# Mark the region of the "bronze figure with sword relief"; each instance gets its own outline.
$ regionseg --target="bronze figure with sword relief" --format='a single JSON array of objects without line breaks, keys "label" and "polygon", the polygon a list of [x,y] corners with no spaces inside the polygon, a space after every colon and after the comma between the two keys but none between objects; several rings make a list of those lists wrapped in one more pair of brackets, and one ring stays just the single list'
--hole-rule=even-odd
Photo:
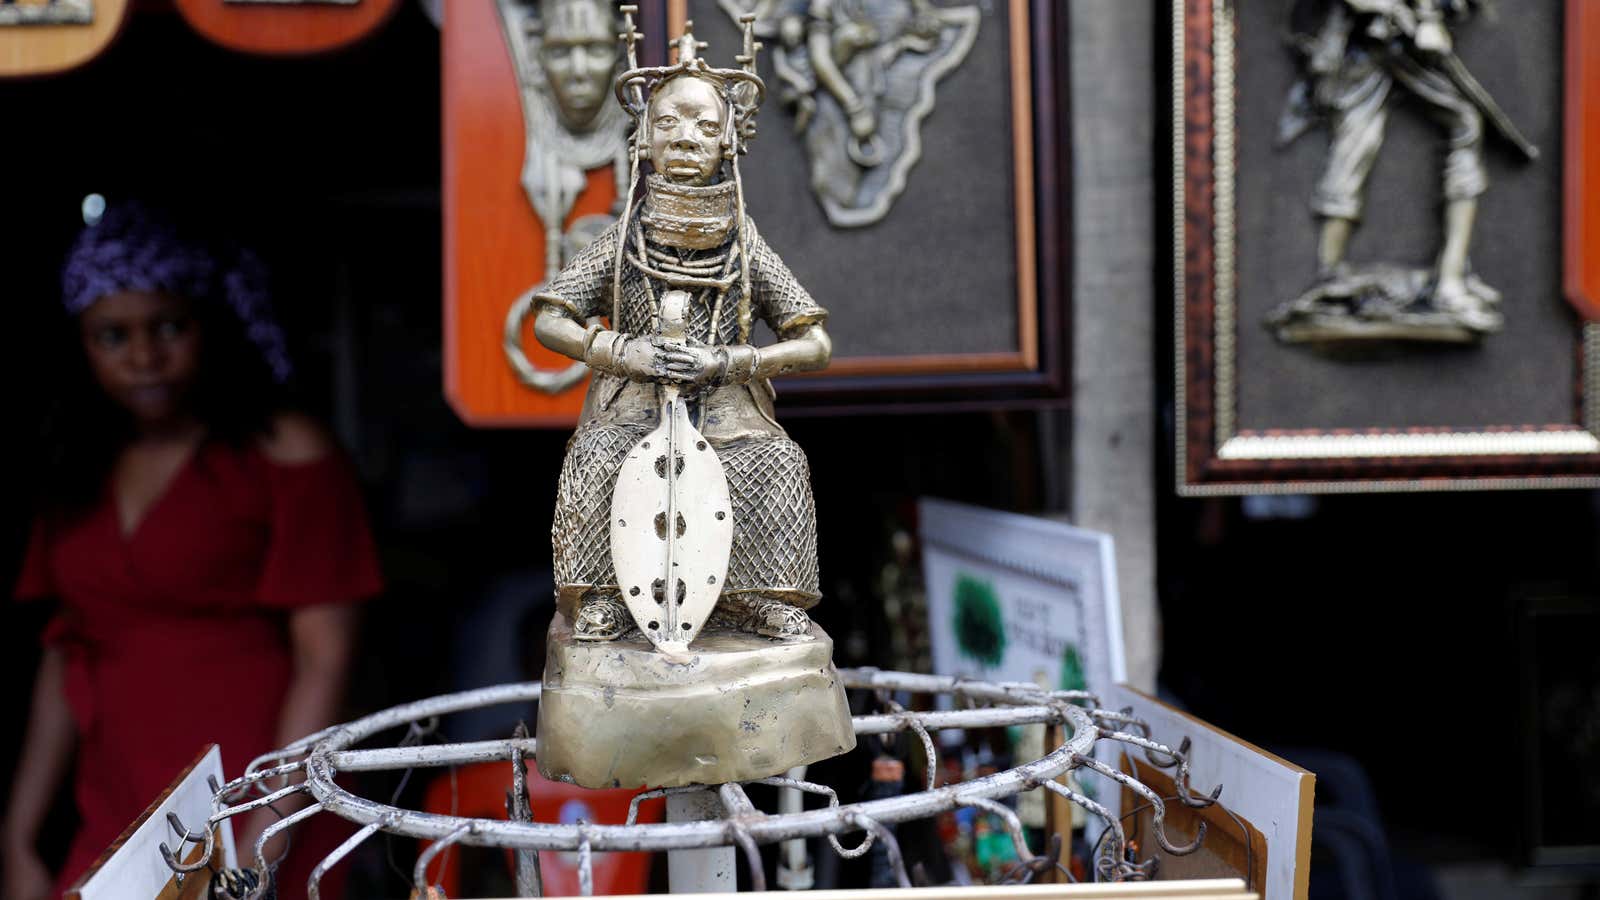
[{"label": "bronze figure with sword relief", "polygon": [[[1304,77],[1293,87],[1278,129],[1277,143],[1284,147],[1324,120],[1331,134],[1328,155],[1311,204],[1321,223],[1317,247],[1318,277],[1310,289],[1276,309],[1265,324],[1282,340],[1289,343],[1376,340],[1474,342],[1502,329],[1501,294],[1472,272],[1468,255],[1479,199],[1489,186],[1483,151],[1486,135],[1498,136],[1528,162],[1539,153],[1456,54],[1447,19],[1465,17],[1480,0],[1294,0],[1292,18],[1316,23],[1296,40],[1304,62]],[[1401,95],[1414,99],[1447,133],[1442,169],[1443,239],[1433,266],[1419,267],[1386,262],[1352,264],[1345,258],[1349,242],[1365,211],[1364,192],[1384,142],[1389,109]]]}]

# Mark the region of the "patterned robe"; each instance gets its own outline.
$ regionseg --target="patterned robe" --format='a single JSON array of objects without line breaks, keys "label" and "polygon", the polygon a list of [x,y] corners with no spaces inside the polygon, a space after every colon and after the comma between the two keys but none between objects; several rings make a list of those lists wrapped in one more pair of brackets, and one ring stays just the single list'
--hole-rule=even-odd
[{"label": "patterned robe", "polygon": [[[770,596],[809,609],[820,597],[817,572],[815,511],[806,456],[773,419],[773,387],[760,378],[748,384],[705,388],[685,395],[690,414],[718,454],[726,474],[735,520],[730,560],[719,605]],[[630,449],[660,424],[660,386],[596,372],[562,466],[552,533],[558,604],[570,619],[580,598],[592,590],[617,595],[617,585],[610,552],[610,508],[617,474]],[[752,319],[763,321],[783,340],[825,320],[827,316],[747,220]],[[613,316],[613,279],[620,223],[603,232],[538,295],[537,301],[581,323],[593,316]],[[710,345],[738,343],[738,307],[741,288],[737,279],[721,300],[715,335],[712,330],[716,290],[695,291],[687,314],[686,335],[689,341]],[[646,276],[625,258],[619,319],[612,327],[628,335],[649,335],[657,329],[656,301],[668,288],[662,281]],[[738,252],[732,239],[721,247],[704,251],[659,250],[691,263]]]}]

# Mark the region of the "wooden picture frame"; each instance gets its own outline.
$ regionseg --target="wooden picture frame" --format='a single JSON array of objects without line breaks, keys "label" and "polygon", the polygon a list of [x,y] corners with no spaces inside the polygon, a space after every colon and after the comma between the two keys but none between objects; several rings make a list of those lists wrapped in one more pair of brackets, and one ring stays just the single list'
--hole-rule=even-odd
[{"label": "wooden picture frame", "polygon": [[[1260,252],[1268,236],[1242,232],[1240,212],[1239,73],[1237,8],[1231,0],[1172,0],[1172,93],[1175,478],[1177,493],[1186,496],[1247,494],[1589,487],[1600,486],[1600,328],[1593,321],[1600,313],[1600,66],[1591,49],[1600,45],[1600,7],[1585,0],[1554,0],[1565,31],[1564,116],[1561,139],[1563,199],[1554,227],[1561,228],[1559,288],[1572,308],[1572,383],[1548,385],[1566,411],[1539,421],[1500,420],[1458,425],[1388,423],[1372,427],[1241,426],[1240,387],[1263,374],[1240,363],[1237,345],[1244,330],[1258,325],[1240,316],[1242,253]],[[1251,106],[1250,116],[1272,116],[1275,111]]]}]

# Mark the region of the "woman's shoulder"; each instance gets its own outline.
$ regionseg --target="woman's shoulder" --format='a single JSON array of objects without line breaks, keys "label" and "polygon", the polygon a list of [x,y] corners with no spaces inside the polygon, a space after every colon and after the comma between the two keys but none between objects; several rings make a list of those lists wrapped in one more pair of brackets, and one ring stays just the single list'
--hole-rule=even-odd
[{"label": "woman's shoulder", "polygon": [[292,466],[314,463],[334,455],[337,446],[333,437],[323,425],[304,413],[289,411],[275,414],[269,422],[269,429],[257,439],[256,448],[266,460],[277,465]]}]

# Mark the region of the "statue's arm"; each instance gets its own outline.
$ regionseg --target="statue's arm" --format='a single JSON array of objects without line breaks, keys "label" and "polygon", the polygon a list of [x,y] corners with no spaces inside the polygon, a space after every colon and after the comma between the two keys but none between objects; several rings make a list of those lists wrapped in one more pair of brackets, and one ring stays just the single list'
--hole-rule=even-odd
[{"label": "statue's arm", "polygon": [[562,308],[542,303],[534,324],[535,336],[544,347],[578,361],[583,361],[588,330],[585,325],[575,320]]},{"label": "statue's arm", "polygon": [[806,42],[809,56],[818,80],[837,100],[847,116],[852,134],[858,139],[865,140],[877,129],[875,117],[840,69],[834,55],[831,13],[824,4],[819,10],[813,10],[808,26]]},{"label": "statue's arm", "polygon": [[536,338],[548,349],[582,362],[599,371],[636,377],[637,359],[632,358],[645,352],[645,341],[634,352],[625,352],[627,337],[590,321],[611,311],[605,306],[612,289],[612,277],[619,226],[613,225],[580,252],[534,299],[538,310],[534,328]]},{"label": "statue's arm", "polygon": [[743,384],[788,373],[823,369],[830,363],[832,347],[831,339],[820,322],[810,322],[786,330],[781,341],[764,347],[742,344],[717,347],[713,352],[709,377],[720,383]]},{"label": "statue's arm", "polygon": [[747,233],[753,305],[752,312],[765,321],[780,338],[776,343],[758,348],[748,344],[718,348],[724,381],[741,383],[788,373],[821,370],[831,362],[832,341],[824,326],[828,314],[810,295],[751,224]]},{"label": "statue's arm", "polygon": [[669,364],[670,349],[653,337],[630,336],[604,327],[598,323],[585,325],[574,320],[563,307],[543,305],[535,321],[535,333],[540,343],[552,350],[584,363],[594,370],[638,381],[679,381]]},{"label": "statue's arm", "polygon": [[812,323],[795,330],[784,339],[759,351],[759,362],[756,368],[756,377],[765,378],[795,372],[813,371],[826,368],[831,360],[832,346],[830,337],[821,323]]}]

